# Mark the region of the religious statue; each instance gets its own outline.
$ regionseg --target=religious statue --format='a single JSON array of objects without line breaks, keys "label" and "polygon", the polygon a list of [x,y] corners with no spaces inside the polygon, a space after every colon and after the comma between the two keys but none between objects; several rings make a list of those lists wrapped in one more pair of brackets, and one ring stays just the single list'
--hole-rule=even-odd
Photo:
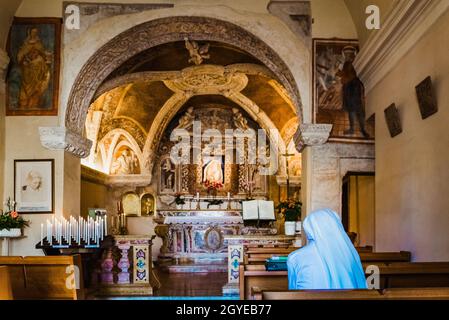
[{"label": "religious statue", "polygon": [[168,158],[162,162],[161,167],[161,182],[162,190],[167,190],[174,191],[175,179],[175,175],[173,167],[171,160]]},{"label": "religious statue", "polygon": [[27,37],[17,53],[17,59],[21,72],[21,78],[18,108],[25,109],[32,109],[40,107],[42,98],[50,83],[51,73],[52,53],[46,50],[39,36],[39,28],[33,27],[27,30]]},{"label": "religious statue", "polygon": [[138,160],[133,150],[126,149],[125,150],[121,152],[120,156],[118,156],[112,164],[111,169],[111,174],[118,175],[124,175],[135,174],[137,170],[138,166]]},{"label": "religious statue", "polygon": [[194,118],[193,107],[189,107],[187,110],[187,112],[179,119],[179,123],[177,127],[174,129],[189,129],[193,124]]},{"label": "religious statue", "polygon": [[196,65],[200,65],[205,59],[209,59],[211,57],[208,53],[210,45],[209,43],[200,46],[196,41],[189,41],[188,38],[184,38],[185,42],[185,46],[188,51],[189,51],[190,58],[188,61],[189,63],[193,63]]},{"label": "religious statue", "polygon": [[204,168],[203,178],[203,182],[208,181],[211,183],[215,183],[218,182],[223,183],[223,174],[222,165],[221,161],[220,161],[216,159],[212,159]]},{"label": "religious statue", "polygon": [[237,108],[233,108],[232,110],[233,114],[233,122],[236,129],[240,129],[244,131],[248,129],[247,118],[246,120]]},{"label": "religious statue", "polygon": [[153,214],[154,212],[154,200],[153,200],[151,195],[146,195],[145,195],[143,200],[142,198],[142,204],[141,213],[148,216]]}]

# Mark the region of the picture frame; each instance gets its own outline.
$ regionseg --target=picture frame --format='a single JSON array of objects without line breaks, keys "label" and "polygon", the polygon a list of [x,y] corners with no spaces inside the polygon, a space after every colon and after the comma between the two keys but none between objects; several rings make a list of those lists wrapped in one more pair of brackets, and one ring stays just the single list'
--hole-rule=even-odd
[{"label": "picture frame", "polygon": [[314,38],[312,43],[313,49],[312,57],[313,61],[312,83],[313,93],[312,105],[313,113],[313,123],[333,124],[332,130],[330,134],[329,141],[352,143],[374,143],[374,125],[366,120],[364,124],[365,129],[370,137],[365,137],[361,132],[358,118],[355,119],[354,133],[347,133],[350,128],[350,124],[348,112],[343,109],[343,101],[342,84],[338,75],[346,61],[353,61],[357,55],[359,50],[359,44],[357,39],[348,39],[332,38],[328,39],[322,38]]},{"label": "picture frame", "polygon": [[415,87],[418,102],[421,115],[423,120],[438,112],[438,107],[435,95],[434,96],[432,81],[430,75],[421,82]]},{"label": "picture frame", "polygon": [[14,198],[17,204],[17,212],[24,214],[44,214],[54,213],[54,159],[28,159],[24,160],[14,160]]},{"label": "picture frame", "polygon": [[384,110],[385,118],[390,135],[392,138],[402,133],[402,127],[400,119],[399,112],[395,104],[393,102],[391,105]]},{"label": "picture frame", "polygon": [[62,18],[19,18],[15,17],[8,36],[7,51],[11,61],[7,74],[6,87],[6,116],[45,116],[58,114],[59,83],[61,44],[61,34]]}]

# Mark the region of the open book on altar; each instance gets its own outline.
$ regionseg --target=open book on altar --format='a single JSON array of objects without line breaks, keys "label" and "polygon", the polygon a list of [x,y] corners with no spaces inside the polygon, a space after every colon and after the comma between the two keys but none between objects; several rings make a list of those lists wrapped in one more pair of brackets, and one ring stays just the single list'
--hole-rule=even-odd
[{"label": "open book on altar", "polygon": [[243,220],[275,220],[274,207],[274,201],[258,200],[252,200],[250,201],[242,201]]}]

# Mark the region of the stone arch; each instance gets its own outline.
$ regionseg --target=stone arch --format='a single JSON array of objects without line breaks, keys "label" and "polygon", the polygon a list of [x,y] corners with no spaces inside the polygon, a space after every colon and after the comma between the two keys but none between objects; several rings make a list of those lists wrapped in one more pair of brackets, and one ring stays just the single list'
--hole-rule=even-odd
[{"label": "stone arch", "polygon": [[243,28],[230,22],[218,19],[194,16],[177,16],[156,19],[139,24],[119,34],[104,45],[92,56],[86,62],[76,78],[69,95],[65,117],[65,127],[72,133],[82,136],[87,111],[97,90],[110,73],[131,57],[143,51],[158,45],[175,41],[181,41],[186,37],[199,41],[217,41],[240,47],[260,60],[280,81],[290,94],[297,109],[299,118],[303,120],[303,107],[297,83],[290,69],[275,51],[259,38]]},{"label": "stone arch", "polygon": [[[121,142],[121,144],[125,144],[127,146],[135,152],[138,159],[141,173],[143,168],[144,159],[140,148],[138,144],[130,133],[125,130],[120,128],[116,128],[103,137],[98,143],[99,148],[102,148],[103,170],[109,174],[113,158],[113,153],[116,149],[119,144],[120,137],[124,136],[127,142]],[[108,140],[109,138],[113,139],[110,145],[108,150],[104,149],[104,141]]]}]

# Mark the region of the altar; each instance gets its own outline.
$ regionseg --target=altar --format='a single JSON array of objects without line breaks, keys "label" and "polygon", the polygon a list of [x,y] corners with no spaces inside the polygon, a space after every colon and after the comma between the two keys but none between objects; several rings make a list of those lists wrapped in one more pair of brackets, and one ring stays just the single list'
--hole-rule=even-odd
[{"label": "altar", "polygon": [[243,225],[243,221],[240,212],[236,210],[222,211],[217,210],[187,211],[161,211],[158,213],[161,217],[162,225],[167,225],[164,244],[166,244],[160,254],[160,258],[164,259],[168,258],[186,260],[194,262],[201,260],[221,260],[224,262],[227,256],[227,243],[223,236],[240,234]]},{"label": "altar", "polygon": [[[224,272],[228,270],[229,251],[228,250],[228,239],[233,236],[254,235],[273,235],[277,233],[276,228],[258,228],[251,226],[245,226],[242,216],[241,210],[232,209],[230,210],[219,210],[176,210],[172,211],[166,210],[158,212],[160,225],[159,223],[155,229],[157,235],[163,239],[163,243],[158,260],[172,265],[187,264],[191,263],[193,268],[189,268],[189,272],[195,271],[194,265],[203,270],[205,264],[213,265],[209,268],[208,272],[219,271]],[[181,268],[172,267],[170,272],[180,272]]]}]

